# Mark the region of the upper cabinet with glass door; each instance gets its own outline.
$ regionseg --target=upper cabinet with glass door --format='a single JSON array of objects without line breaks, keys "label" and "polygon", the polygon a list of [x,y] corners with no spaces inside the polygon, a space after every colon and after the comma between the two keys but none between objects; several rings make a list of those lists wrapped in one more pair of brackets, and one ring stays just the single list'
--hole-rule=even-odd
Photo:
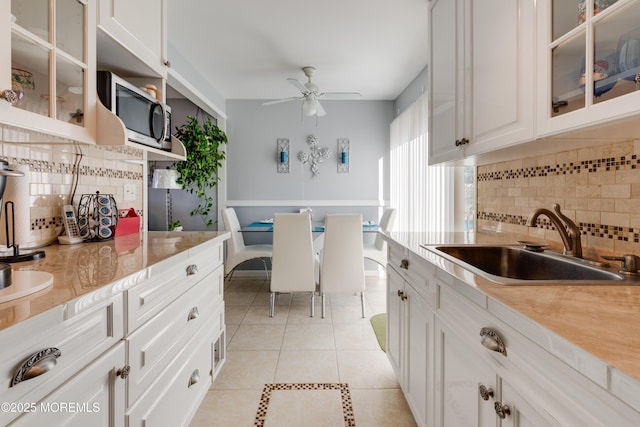
[{"label": "upper cabinet with glass door", "polygon": [[1,31],[2,42],[0,52],[4,58],[11,58],[0,67],[0,89],[4,98],[0,102],[0,123],[85,143],[95,143],[95,44],[95,8],[89,0],[13,0],[1,2],[0,15],[6,17],[6,24]]},{"label": "upper cabinet with glass door", "polygon": [[539,39],[538,48],[538,136],[547,136],[628,117],[640,115],[640,0],[544,0],[538,2]]}]

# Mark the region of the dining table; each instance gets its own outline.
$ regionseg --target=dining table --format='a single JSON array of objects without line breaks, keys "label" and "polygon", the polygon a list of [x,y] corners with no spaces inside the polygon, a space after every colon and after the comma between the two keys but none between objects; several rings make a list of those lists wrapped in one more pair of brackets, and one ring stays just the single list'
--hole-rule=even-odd
[{"label": "dining table", "polygon": [[[244,233],[265,232],[273,232],[273,221],[272,217],[267,219],[252,222],[240,228],[240,232]],[[315,235],[313,242],[314,253],[320,253],[323,247],[324,239],[325,224],[324,221],[312,221],[312,231]],[[372,221],[363,221],[362,226],[363,233],[377,233],[380,228],[378,224]]]}]

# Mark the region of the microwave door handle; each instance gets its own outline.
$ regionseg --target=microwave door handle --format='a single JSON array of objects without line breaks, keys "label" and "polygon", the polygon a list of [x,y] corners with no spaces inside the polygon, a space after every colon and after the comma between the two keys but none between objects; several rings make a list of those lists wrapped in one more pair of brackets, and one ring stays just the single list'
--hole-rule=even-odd
[{"label": "microwave door handle", "polygon": [[166,124],[168,112],[164,104],[163,103],[159,103],[162,113],[162,125],[163,123],[162,129],[162,133],[159,142],[161,142],[165,140],[167,135],[167,128]]}]

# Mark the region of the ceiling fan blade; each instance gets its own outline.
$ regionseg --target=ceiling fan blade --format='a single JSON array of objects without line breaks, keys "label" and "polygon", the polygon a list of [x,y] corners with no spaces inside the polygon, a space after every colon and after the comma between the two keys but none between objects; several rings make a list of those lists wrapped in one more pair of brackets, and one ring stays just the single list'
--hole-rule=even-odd
[{"label": "ceiling fan blade", "polygon": [[310,91],[309,90],[303,83],[302,84],[299,80],[292,78],[288,78],[287,80],[299,90],[304,94]]},{"label": "ceiling fan blade", "polygon": [[319,117],[325,116],[326,114],[326,112],[320,103],[317,100],[315,101],[316,105],[316,115]]},{"label": "ceiling fan blade", "polygon": [[355,100],[360,99],[362,95],[360,93],[352,92],[326,92],[318,95],[318,99],[337,100]]},{"label": "ceiling fan blade", "polygon": [[267,105],[271,105],[295,100],[305,99],[302,97],[289,97],[291,98],[287,98],[270,101],[265,102],[262,104],[263,106]]}]

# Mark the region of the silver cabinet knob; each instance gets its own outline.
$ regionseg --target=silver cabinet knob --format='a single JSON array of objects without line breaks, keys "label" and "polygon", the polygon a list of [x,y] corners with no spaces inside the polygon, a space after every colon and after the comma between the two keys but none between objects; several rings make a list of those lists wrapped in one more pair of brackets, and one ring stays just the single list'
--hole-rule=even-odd
[{"label": "silver cabinet knob", "polygon": [[195,275],[198,271],[197,265],[196,264],[192,264],[188,266],[187,267],[186,272],[187,276]]},{"label": "silver cabinet knob", "polygon": [[402,259],[400,264],[399,268],[404,269],[408,269],[409,267],[409,261],[406,259]]},{"label": "silver cabinet knob", "polygon": [[188,315],[188,319],[186,320],[190,321],[198,318],[199,316],[199,312],[197,307],[193,307],[190,311]]},{"label": "silver cabinet knob", "polygon": [[404,301],[407,299],[407,294],[406,296],[405,292],[398,290],[397,292],[398,298],[399,296],[401,300]]},{"label": "silver cabinet knob", "polygon": [[494,407],[496,413],[499,418],[504,419],[506,418],[506,416],[510,415],[510,408],[509,406],[498,401],[499,402],[495,402]]},{"label": "silver cabinet knob", "polygon": [[480,384],[479,389],[479,393],[482,399],[486,401],[493,397],[494,393],[492,389]]},{"label": "silver cabinet knob", "polygon": [[124,367],[120,369],[116,372],[116,376],[120,377],[122,379],[127,379],[130,373],[131,368],[130,367],[129,365],[125,365]]},{"label": "silver cabinet knob", "polygon": [[31,355],[22,363],[14,375],[10,384],[10,388],[23,381],[42,375],[54,368],[57,364],[57,360],[61,355],[61,351],[57,348],[48,348]]},{"label": "silver cabinet knob", "polygon": [[188,387],[190,387],[196,384],[200,379],[199,371],[197,368],[191,375],[189,381]]}]

